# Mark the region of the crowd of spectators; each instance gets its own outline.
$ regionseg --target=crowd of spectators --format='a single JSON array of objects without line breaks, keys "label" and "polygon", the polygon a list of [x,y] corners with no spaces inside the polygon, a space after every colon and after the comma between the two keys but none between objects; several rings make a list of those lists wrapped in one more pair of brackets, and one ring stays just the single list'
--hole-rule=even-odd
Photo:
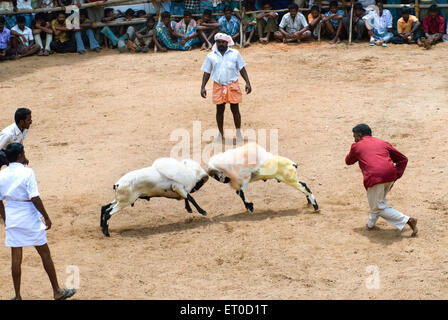
[{"label": "crowd of spectators", "polygon": [[[247,0],[243,2],[244,10],[240,10],[239,1],[231,0],[205,0],[161,1],[162,11],[160,20],[156,22],[154,5],[137,10],[129,8],[123,12],[117,7],[96,7],[81,9],[82,0],[39,0],[33,5],[33,0],[2,0],[0,4],[0,11],[62,7],[69,10],[62,11],[4,15],[0,16],[0,60],[16,59],[33,55],[48,56],[53,53],[67,53],[71,52],[86,53],[86,46],[92,51],[99,52],[105,47],[118,49],[119,52],[148,52],[155,47],[159,51],[178,50],[187,51],[197,47],[203,50],[211,50],[214,42],[214,35],[219,32],[230,35],[236,43],[240,42],[246,47],[257,41],[264,44],[274,41],[293,43],[325,39],[332,44],[338,43],[351,37],[354,43],[365,41],[372,46],[377,45],[387,47],[388,43],[401,44],[415,44],[428,48],[442,41],[448,41],[447,25],[437,5],[432,5],[423,19],[419,20],[412,9],[406,5],[400,9],[400,17],[394,19],[392,11],[384,8],[384,0],[361,0],[355,4],[351,23],[350,8],[343,7],[336,1],[331,1],[328,9],[321,9],[310,0],[293,1],[289,0]],[[176,20],[172,16],[181,17]]]}]

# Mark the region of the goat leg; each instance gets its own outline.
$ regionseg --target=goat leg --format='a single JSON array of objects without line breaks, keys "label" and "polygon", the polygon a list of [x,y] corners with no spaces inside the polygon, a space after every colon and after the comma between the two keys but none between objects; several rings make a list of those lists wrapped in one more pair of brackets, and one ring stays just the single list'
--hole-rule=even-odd
[{"label": "goat leg", "polygon": [[246,200],[243,190],[241,190],[240,189],[239,194],[244,203],[246,209],[250,211],[251,212],[255,211],[254,210],[253,203],[249,202],[246,202]]},{"label": "goat leg", "polygon": [[190,201],[200,214],[204,216],[208,213],[200,207],[199,206],[190,194],[187,194],[187,198],[186,200]]},{"label": "goat leg", "polygon": [[185,209],[186,209],[188,213],[192,213],[192,210],[190,205],[188,199],[185,199]]}]

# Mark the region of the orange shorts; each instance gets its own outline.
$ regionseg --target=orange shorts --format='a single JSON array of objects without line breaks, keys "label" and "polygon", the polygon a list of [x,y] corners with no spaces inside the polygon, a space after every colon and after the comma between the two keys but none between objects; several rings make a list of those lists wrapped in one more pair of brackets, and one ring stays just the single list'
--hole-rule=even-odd
[{"label": "orange shorts", "polygon": [[214,81],[213,88],[213,104],[221,104],[225,103],[238,104],[242,102],[242,93],[238,81],[237,81],[227,86],[222,86],[215,82]]}]

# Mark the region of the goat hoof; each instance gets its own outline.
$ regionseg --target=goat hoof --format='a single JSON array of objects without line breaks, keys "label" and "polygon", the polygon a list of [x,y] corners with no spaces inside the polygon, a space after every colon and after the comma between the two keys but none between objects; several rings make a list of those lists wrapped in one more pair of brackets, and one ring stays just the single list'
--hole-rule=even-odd
[{"label": "goat hoof", "polygon": [[204,216],[208,215],[207,214],[207,212],[205,211],[199,211],[200,214]]},{"label": "goat hoof", "polygon": [[237,190],[236,193],[238,196],[240,192]]},{"label": "goat hoof", "polygon": [[313,207],[315,211],[319,211],[319,208],[317,203],[316,203],[312,205],[314,206]]},{"label": "goat hoof", "polygon": [[107,237],[110,237],[110,235],[108,231],[108,228],[107,227],[103,227],[102,230],[103,234]]},{"label": "goat hoof", "polygon": [[254,210],[253,203],[246,203],[246,209],[247,209],[251,212],[255,211]]}]

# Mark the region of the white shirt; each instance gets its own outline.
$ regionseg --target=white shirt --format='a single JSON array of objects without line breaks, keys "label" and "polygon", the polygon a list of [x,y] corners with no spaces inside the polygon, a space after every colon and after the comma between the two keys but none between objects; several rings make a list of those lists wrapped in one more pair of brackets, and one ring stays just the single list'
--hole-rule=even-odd
[{"label": "white shirt", "polygon": [[22,144],[23,144],[23,140],[27,137],[28,129],[26,129],[22,132],[15,123],[14,123],[4,129],[0,132],[0,149],[4,149],[8,144],[15,142]]},{"label": "white shirt", "polygon": [[25,46],[29,46],[31,40],[34,40],[33,34],[31,29],[29,27],[25,26],[23,31],[20,29],[18,25],[15,25],[11,30],[16,32],[24,36],[26,40],[24,43],[22,38],[20,38],[22,42]]},{"label": "white shirt", "polygon": [[22,163],[14,162],[8,165],[8,167],[0,171],[0,200],[27,201],[35,197],[39,196],[38,188],[36,178],[34,172],[31,168],[25,167]]},{"label": "white shirt", "polygon": [[227,50],[222,56],[216,47],[216,49],[208,54],[202,66],[201,70],[207,73],[212,74],[212,79],[220,85],[226,86],[238,80],[240,75],[239,72],[246,64],[237,50],[229,48]]},{"label": "white shirt", "polygon": [[292,34],[308,26],[308,24],[304,15],[299,12],[297,12],[297,13],[294,20],[293,21],[289,12],[283,16],[279,26],[287,32],[291,34]]},{"label": "white shirt", "polygon": [[368,10],[368,12],[362,19],[366,20],[379,34],[383,34],[389,31],[387,30],[393,28],[392,23],[393,19],[391,14],[389,10],[385,9],[384,8],[381,17],[377,14],[375,10]]},{"label": "white shirt", "polygon": [[32,7],[31,0],[17,0],[17,8],[20,10],[28,10],[28,9],[32,10],[33,9]]}]

